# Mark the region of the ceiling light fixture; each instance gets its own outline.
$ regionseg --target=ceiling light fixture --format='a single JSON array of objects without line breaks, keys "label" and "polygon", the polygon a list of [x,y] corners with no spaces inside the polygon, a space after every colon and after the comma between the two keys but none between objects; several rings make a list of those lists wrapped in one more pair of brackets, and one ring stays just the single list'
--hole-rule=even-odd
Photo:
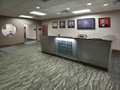
[{"label": "ceiling light fixture", "polygon": [[21,15],[18,17],[29,18],[35,18],[33,16]]},{"label": "ceiling light fixture", "polygon": [[87,3],[88,6],[92,5],[92,3]]},{"label": "ceiling light fixture", "polygon": [[83,10],[73,11],[72,13],[76,14],[81,13],[91,12],[91,10],[89,9],[85,9]]},{"label": "ceiling light fixture", "polygon": [[103,6],[108,6],[108,4],[103,4]]},{"label": "ceiling light fixture", "polygon": [[30,14],[33,14],[43,16],[48,14],[40,12],[35,11],[31,11],[33,12],[30,12]]},{"label": "ceiling light fixture", "polygon": [[68,10],[71,8],[66,8]]},{"label": "ceiling light fixture", "polygon": [[59,12],[56,14],[61,14]]},{"label": "ceiling light fixture", "polygon": [[27,27],[26,23],[24,26]]},{"label": "ceiling light fixture", "polygon": [[36,9],[40,9],[40,7],[36,7]]}]

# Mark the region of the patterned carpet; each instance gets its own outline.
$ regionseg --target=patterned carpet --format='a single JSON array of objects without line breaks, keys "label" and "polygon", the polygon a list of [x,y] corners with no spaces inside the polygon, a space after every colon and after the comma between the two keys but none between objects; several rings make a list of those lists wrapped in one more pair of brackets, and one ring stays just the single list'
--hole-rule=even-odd
[{"label": "patterned carpet", "polygon": [[[115,56],[116,54],[111,58],[117,60],[113,62],[112,61],[111,66],[109,72],[105,72],[101,70],[96,69],[80,64],[70,61],[57,57],[42,53],[41,54],[40,44],[37,42],[31,41],[33,42],[26,42],[26,44],[22,45],[12,46],[1,48],[0,49],[0,90],[120,90],[120,71],[119,73],[120,59],[117,63],[119,62],[119,64],[117,67],[115,64],[119,57]],[[120,54],[119,55],[117,52],[118,56],[120,56]]]}]

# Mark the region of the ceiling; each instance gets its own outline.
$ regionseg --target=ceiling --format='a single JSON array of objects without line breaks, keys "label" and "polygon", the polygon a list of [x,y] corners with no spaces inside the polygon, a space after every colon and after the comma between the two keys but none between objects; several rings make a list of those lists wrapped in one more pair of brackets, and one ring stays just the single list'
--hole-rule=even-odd
[{"label": "ceiling", "polygon": [[[89,9],[92,11],[87,14],[91,13],[95,13],[108,11],[119,10],[120,10],[120,3],[118,3],[114,4],[113,0],[49,0],[46,2],[45,2],[41,0],[1,0],[0,3],[0,15],[7,16],[18,17],[20,15],[25,15],[34,16],[34,19],[43,20],[53,18],[65,17],[67,16],[82,15],[80,14],[75,14],[71,13],[72,11],[85,9]],[[41,16],[30,14],[31,11],[38,11],[48,14],[44,16]],[[65,9],[69,7],[70,8],[67,13],[64,13],[61,11],[65,10],[67,10]],[[87,5],[87,3],[92,3],[92,5],[90,6]],[[107,2],[108,6],[104,7],[103,4],[106,4]],[[36,9],[37,6],[41,7],[39,8],[41,9]],[[61,14],[56,14],[59,12]]]}]

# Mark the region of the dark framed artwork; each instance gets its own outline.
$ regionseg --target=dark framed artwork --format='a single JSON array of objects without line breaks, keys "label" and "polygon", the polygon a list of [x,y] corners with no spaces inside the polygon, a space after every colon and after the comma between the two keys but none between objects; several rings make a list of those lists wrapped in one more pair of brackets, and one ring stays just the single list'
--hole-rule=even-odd
[{"label": "dark framed artwork", "polygon": [[85,19],[77,19],[77,29],[95,29],[95,18],[87,18]]},{"label": "dark framed artwork", "polygon": [[61,28],[65,28],[65,21],[60,21],[59,24],[60,29]]},{"label": "dark framed artwork", "polygon": [[75,28],[75,21],[73,20],[68,20],[68,28]]},{"label": "dark framed artwork", "polygon": [[110,26],[110,17],[105,17],[107,18],[99,18],[99,28],[109,28]]},{"label": "dark framed artwork", "polygon": [[53,21],[52,26],[54,29],[58,28],[58,22],[54,22]]}]

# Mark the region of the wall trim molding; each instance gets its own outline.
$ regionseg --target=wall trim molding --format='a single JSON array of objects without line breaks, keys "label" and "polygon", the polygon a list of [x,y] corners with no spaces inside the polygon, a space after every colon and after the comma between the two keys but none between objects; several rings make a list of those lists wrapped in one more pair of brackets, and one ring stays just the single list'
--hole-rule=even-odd
[{"label": "wall trim molding", "polygon": [[37,40],[37,42],[40,42],[40,40]]},{"label": "wall trim molding", "polygon": [[37,39],[25,38],[31,40],[35,40]]},{"label": "wall trim molding", "polygon": [[120,50],[114,49],[111,50],[114,52],[120,52]]},{"label": "wall trim molding", "polygon": [[0,45],[0,47],[4,47],[16,45],[24,44],[24,42],[20,43],[13,44],[5,45]]}]

